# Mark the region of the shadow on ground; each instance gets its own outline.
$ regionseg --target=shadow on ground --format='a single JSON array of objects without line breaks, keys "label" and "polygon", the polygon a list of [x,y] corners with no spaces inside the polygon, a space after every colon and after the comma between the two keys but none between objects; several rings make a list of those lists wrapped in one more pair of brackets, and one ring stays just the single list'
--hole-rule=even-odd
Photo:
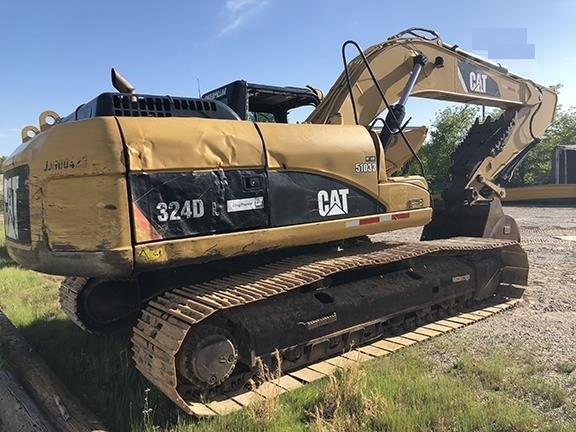
[{"label": "shadow on ground", "polygon": [[26,339],[48,366],[72,393],[76,396],[112,431],[144,430],[144,416],[142,412],[146,403],[152,410],[154,422],[168,427],[176,424],[179,411],[172,403],[157,390],[146,391],[150,386],[134,367],[130,345],[130,327],[111,335],[95,335],[86,333],[64,318],[48,320],[38,320],[20,330]]}]

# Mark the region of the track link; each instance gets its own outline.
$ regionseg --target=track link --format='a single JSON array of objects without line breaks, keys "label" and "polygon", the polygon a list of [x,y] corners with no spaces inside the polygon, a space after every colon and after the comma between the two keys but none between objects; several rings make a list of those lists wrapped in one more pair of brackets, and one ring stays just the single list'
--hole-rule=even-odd
[{"label": "track link", "polygon": [[188,403],[188,412],[198,417],[207,417],[228,414],[279,396],[284,393],[299,388],[308,383],[333,375],[337,370],[342,369],[377,358],[389,355],[399,350],[474,323],[511,308],[518,303],[520,299],[510,299],[504,302],[480,309],[471,311],[442,319],[414,329],[396,336],[382,339],[370,344],[356,348],[339,356],[332,357],[278,377],[274,377],[252,390],[248,390],[226,395],[220,399],[207,403]]},{"label": "track link", "polygon": [[59,302],[62,309],[68,317],[73,322],[84,331],[90,331],[81,318],[79,314],[78,303],[78,298],[81,291],[86,285],[88,281],[88,278],[72,276],[73,277],[66,277],[64,281],[61,283],[59,291]]},{"label": "track link", "polygon": [[[521,250],[517,242],[501,240],[472,238],[455,238],[425,242],[397,243],[375,243],[339,253],[327,253],[289,258],[251,270],[245,273],[219,279],[204,283],[179,287],[169,291],[149,302],[133,330],[132,348],[137,369],[151,382],[187,413],[200,417],[221,414],[242,406],[254,399],[261,399],[265,388],[275,386],[286,391],[308,380],[305,375],[320,377],[327,374],[318,370],[318,363],[281,377],[273,383],[266,383],[253,391],[234,395],[221,395],[220,400],[206,403],[186,399],[180,391],[175,358],[191,328],[218,311],[259,301],[319,282],[337,273],[382,265],[431,254],[468,254],[475,251],[508,250],[512,257]],[[404,340],[413,340],[404,335],[404,339],[391,338],[354,350],[355,355],[368,359],[374,357],[368,352]],[[452,319],[446,326],[440,322],[435,325],[448,327],[460,324]],[[475,321],[462,315],[460,320],[463,325]],[[431,334],[438,331],[438,327],[422,330]],[[514,267],[517,261],[511,257],[509,266]],[[348,353],[336,358],[346,359],[353,354]],[[344,360],[324,360],[335,367],[333,363]],[[314,369],[317,373],[305,372]],[[483,310],[484,315],[491,313]]]}]

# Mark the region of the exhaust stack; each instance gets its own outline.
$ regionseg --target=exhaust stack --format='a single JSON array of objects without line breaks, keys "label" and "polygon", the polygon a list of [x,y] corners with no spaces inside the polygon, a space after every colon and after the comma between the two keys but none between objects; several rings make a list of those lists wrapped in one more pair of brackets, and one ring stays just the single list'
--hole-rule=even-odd
[{"label": "exhaust stack", "polygon": [[135,94],[136,90],[132,84],[118,72],[113,68],[111,70],[111,76],[112,84],[116,90],[117,90],[121,93],[126,93]]}]

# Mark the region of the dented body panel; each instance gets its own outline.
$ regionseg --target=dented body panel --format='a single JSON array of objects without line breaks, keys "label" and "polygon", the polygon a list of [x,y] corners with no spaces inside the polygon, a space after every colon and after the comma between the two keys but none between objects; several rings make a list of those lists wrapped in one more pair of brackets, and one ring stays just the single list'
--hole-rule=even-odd
[{"label": "dented body panel", "polygon": [[[21,191],[12,189],[4,192],[17,198],[18,205],[12,207],[17,210],[29,209],[28,221],[18,220],[19,225],[29,223],[26,227],[19,227],[29,232],[28,238],[6,235],[6,245],[10,256],[24,266],[47,273],[66,274],[77,268],[97,274],[130,274],[133,267],[133,258],[124,152],[120,130],[115,118],[96,118],[78,122],[63,124],[40,133],[36,138],[24,144],[7,161],[5,179],[11,178],[13,173],[18,176],[18,166],[27,166],[27,177],[21,185]],[[5,217],[7,224],[11,217]]]},{"label": "dented body panel", "polygon": [[[12,257],[28,267],[47,273],[107,278],[132,275],[164,266],[178,266],[244,254],[337,240],[410,226],[420,226],[430,221],[431,211],[426,182],[417,176],[391,181],[387,178],[383,153],[379,149],[378,137],[361,126],[342,126],[336,135],[331,125],[288,125],[194,118],[128,118],[101,117],[57,125],[24,144],[25,148],[8,161],[7,178],[12,178],[10,167],[26,160],[29,174],[25,184],[29,205],[29,223],[29,242],[8,235],[7,246]],[[392,219],[396,213],[406,213],[402,220]],[[411,209],[409,203],[419,201],[418,209]],[[371,223],[360,222],[372,216]]]}]

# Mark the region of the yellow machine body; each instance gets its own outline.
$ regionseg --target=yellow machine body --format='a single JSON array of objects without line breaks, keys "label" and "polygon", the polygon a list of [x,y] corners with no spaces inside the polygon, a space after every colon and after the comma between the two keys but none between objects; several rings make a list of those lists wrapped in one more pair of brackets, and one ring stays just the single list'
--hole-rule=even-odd
[{"label": "yellow machine body", "polygon": [[[29,140],[9,163],[27,167],[31,175],[26,181],[30,209],[29,242],[7,236],[8,249],[14,259],[28,267],[47,273],[96,277],[118,277],[169,265],[179,265],[280,248],[325,242],[413,226],[422,226],[430,220],[431,208],[425,180],[419,176],[387,178],[386,163],[377,135],[360,126],[302,125],[255,123],[247,121],[181,118],[124,118],[102,117],[58,125]],[[181,225],[186,218],[199,222],[203,219],[216,218],[219,209],[235,210],[240,215],[263,209],[283,203],[285,187],[275,189],[267,179],[283,173],[294,173],[309,181],[327,182],[333,188],[302,192],[292,208],[283,209],[287,214],[270,224],[265,221],[243,230],[208,227],[204,232],[163,235],[153,225],[168,214],[166,222]],[[146,197],[130,195],[134,176],[148,177],[159,173],[193,177],[203,173],[212,176],[211,184],[221,192],[221,197],[200,188],[186,192],[182,191],[138,207]],[[226,193],[226,176],[231,173],[256,172],[263,183],[256,193],[240,199]],[[355,211],[350,188],[357,192],[356,199],[365,201],[379,212]],[[336,216],[321,214],[330,204],[343,207]],[[296,216],[304,210],[317,213],[306,219]],[[13,179],[7,194],[18,195]],[[235,203],[247,206],[246,210],[226,207]],[[310,205],[304,201],[319,197],[320,202]],[[166,204],[166,210],[156,208],[160,203]],[[296,223],[286,224],[292,218]]]}]

